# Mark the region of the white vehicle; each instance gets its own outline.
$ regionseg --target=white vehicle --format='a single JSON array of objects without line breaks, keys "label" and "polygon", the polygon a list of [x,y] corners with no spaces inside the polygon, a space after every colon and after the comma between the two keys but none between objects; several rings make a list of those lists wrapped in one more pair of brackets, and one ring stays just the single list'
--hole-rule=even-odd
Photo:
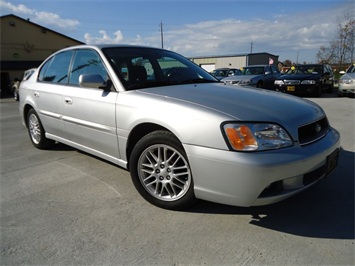
[{"label": "white vehicle", "polygon": [[341,74],[345,74],[344,75],[340,77],[339,81],[338,90],[338,95],[341,96],[347,96],[354,97],[355,93],[355,63],[348,68],[346,72],[340,72]]}]

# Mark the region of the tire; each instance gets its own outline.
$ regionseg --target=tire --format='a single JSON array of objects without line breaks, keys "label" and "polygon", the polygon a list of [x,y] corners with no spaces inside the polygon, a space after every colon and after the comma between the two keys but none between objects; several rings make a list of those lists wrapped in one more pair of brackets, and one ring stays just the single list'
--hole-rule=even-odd
[{"label": "tire", "polygon": [[317,87],[314,89],[313,96],[316,97],[320,97],[322,93],[322,88],[321,87]]},{"label": "tire", "polygon": [[327,92],[331,94],[334,88],[334,83],[333,81],[327,90]]},{"label": "tire", "polygon": [[260,81],[258,82],[256,87],[259,88],[263,88],[263,83],[264,82]]},{"label": "tire", "polygon": [[27,116],[27,125],[28,131],[30,138],[31,141],[34,146],[39,149],[45,149],[53,145],[55,141],[46,138],[45,136],[45,132],[41,122],[37,114],[34,109],[30,109]]},{"label": "tire", "polygon": [[154,131],[142,138],[135,146],[131,155],[129,165],[132,180],[136,188],[143,198],[154,205],[165,209],[176,210],[186,209],[194,204],[196,200],[193,189],[194,187],[192,175],[186,154],[181,144],[178,140],[172,133],[165,131]]}]

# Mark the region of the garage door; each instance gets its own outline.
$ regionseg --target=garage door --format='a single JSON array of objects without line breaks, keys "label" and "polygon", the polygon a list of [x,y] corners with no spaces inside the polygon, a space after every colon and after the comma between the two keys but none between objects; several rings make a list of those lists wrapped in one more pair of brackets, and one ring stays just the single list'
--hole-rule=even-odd
[{"label": "garage door", "polygon": [[213,72],[211,71],[215,70],[215,64],[201,64],[200,66],[208,72]]}]

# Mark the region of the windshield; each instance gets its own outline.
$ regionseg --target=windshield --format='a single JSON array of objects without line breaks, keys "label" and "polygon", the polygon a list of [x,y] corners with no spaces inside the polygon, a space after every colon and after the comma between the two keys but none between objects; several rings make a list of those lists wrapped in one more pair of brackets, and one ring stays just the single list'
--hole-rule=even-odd
[{"label": "windshield", "polygon": [[124,86],[126,90],[129,90],[145,88],[161,86],[195,83],[220,82],[207,72],[189,60],[180,55],[170,51],[151,48],[117,47],[103,49],[103,51],[114,70]]},{"label": "windshield", "polygon": [[346,72],[347,73],[355,73],[355,64],[354,64],[350,66]]},{"label": "windshield", "polygon": [[240,75],[263,75],[264,73],[264,67],[245,67],[240,69],[241,71]]},{"label": "windshield", "polygon": [[293,66],[288,70],[286,74],[294,74],[300,75],[298,74],[304,75],[317,74],[321,74],[322,72],[322,66],[308,65],[301,65],[299,66]]},{"label": "windshield", "polygon": [[217,70],[213,70],[212,75],[216,76],[220,76],[225,77],[228,75],[228,69],[215,69]]}]

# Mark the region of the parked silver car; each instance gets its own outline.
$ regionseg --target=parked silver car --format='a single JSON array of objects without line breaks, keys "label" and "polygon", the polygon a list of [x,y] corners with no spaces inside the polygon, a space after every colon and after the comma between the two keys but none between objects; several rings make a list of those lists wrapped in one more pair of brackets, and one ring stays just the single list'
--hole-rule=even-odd
[{"label": "parked silver car", "polygon": [[340,77],[338,87],[338,95],[341,96],[347,96],[354,97],[355,93],[355,63],[348,68],[346,72],[340,72],[341,74],[345,74],[344,75]]},{"label": "parked silver car", "polygon": [[226,77],[220,80],[226,84],[234,85],[247,86],[251,86],[259,88],[274,89],[274,82],[281,74],[277,67],[272,65],[253,65],[251,66],[247,66],[240,69],[241,73],[238,75]]},{"label": "parked silver car", "polygon": [[17,79],[17,78],[13,81],[12,85],[12,89],[14,94],[14,99],[17,101],[19,101],[19,90],[20,84],[21,82],[26,80],[34,73],[35,69],[36,68],[33,68],[26,70],[23,74],[21,78],[22,79]]},{"label": "parked silver car", "polygon": [[242,73],[243,72],[239,69],[231,68],[220,68],[213,70],[211,74],[215,77],[220,80],[226,77],[237,75],[241,75]]},{"label": "parked silver car", "polygon": [[173,52],[154,48],[131,46],[88,46],[84,45],[64,49],[50,56],[27,81],[21,82],[20,97],[20,114],[34,146],[41,149],[47,148],[56,141],[63,143],[105,159],[129,170],[135,187],[146,200],[160,207],[170,209],[182,209],[190,206],[198,199],[232,205],[248,206],[274,203],[289,197],[309,187],[331,172],[337,164],[340,136],[329,124],[325,113],[318,105],[299,98],[274,92],[236,86],[227,86],[187,59]]}]

